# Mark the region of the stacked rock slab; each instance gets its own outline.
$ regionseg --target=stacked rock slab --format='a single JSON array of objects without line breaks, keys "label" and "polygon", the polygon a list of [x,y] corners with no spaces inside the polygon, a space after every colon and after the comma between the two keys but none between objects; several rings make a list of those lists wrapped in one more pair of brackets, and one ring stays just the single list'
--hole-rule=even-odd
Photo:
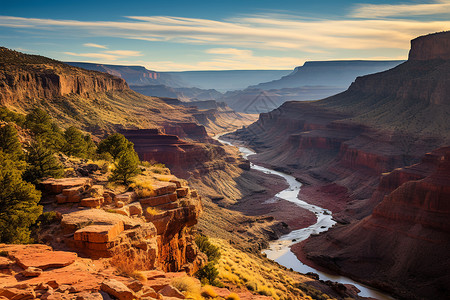
[{"label": "stacked rock slab", "polygon": [[[135,254],[145,255],[148,261],[148,267],[153,269],[157,257],[156,230],[152,223],[148,223],[141,219],[133,219],[123,215],[114,213],[110,213],[100,209],[84,209],[63,215],[61,223],[62,229],[64,234],[69,235],[65,240],[66,244],[80,252],[93,258],[106,257],[110,257],[119,252],[126,251],[130,251]],[[138,241],[139,247],[133,247]]]},{"label": "stacked rock slab", "polygon": [[54,196],[58,204],[71,203],[77,203],[83,207],[98,207],[102,206],[106,199],[110,199],[110,195],[104,192],[103,186],[99,185],[93,185],[92,179],[87,177],[78,177],[72,178],[55,179],[51,178],[44,181],[40,184],[43,191],[46,193]]},{"label": "stacked rock slab", "polygon": [[146,198],[139,198],[139,194],[134,191],[130,191],[120,194],[105,190],[103,186],[95,183],[91,178],[79,178],[49,179],[42,182],[41,187],[47,197],[55,199],[58,204],[78,204],[78,208],[68,205],[61,207],[62,214],[61,227],[64,242],[71,248],[82,254],[92,258],[113,257],[125,252],[127,256],[143,257],[146,262],[148,269],[157,268],[167,271],[178,271],[183,270],[191,274],[198,270],[206,261],[206,257],[198,250],[192,238],[184,228],[194,226],[197,222],[201,208],[200,198],[197,192],[186,186],[185,182],[172,175],[162,175],[159,179],[150,179],[151,190]]}]

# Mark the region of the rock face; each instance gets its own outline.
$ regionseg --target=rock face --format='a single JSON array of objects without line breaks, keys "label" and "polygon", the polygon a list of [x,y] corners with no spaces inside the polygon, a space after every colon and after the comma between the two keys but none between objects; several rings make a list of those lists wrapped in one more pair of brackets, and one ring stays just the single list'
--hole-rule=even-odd
[{"label": "rock face", "polygon": [[[214,160],[225,155],[225,151],[220,146],[206,145],[200,143],[190,142],[180,139],[176,135],[164,134],[156,130],[148,129],[144,130],[128,130],[122,132],[127,139],[134,143],[135,149],[141,160],[148,161],[154,161],[166,164],[177,176],[186,178],[190,176],[194,173],[198,176],[214,169],[218,169],[223,168],[220,163],[215,165]],[[190,132],[188,127],[171,127],[171,130],[177,132],[182,129]],[[204,127],[194,126],[195,131],[201,127],[201,132],[197,134],[203,134]]]},{"label": "rock face", "polygon": [[[31,61],[26,55],[1,47],[0,52],[3,63],[7,63],[0,73],[0,81],[4,83],[0,89],[0,101],[1,105],[12,104],[22,99],[54,98],[64,96],[70,94],[76,94],[82,96],[88,96],[93,93],[120,90],[128,88],[127,84],[123,79],[105,74],[96,72],[89,72],[73,67],[69,67],[61,63],[40,57],[34,55]],[[24,61],[27,60],[24,64],[19,64]]]},{"label": "rock face", "polygon": [[409,54],[409,60],[426,60],[437,59],[450,60],[450,54],[448,50],[450,47],[450,32],[443,32],[419,37],[411,41],[411,50]]},{"label": "rock face", "polygon": [[450,246],[450,207],[449,203],[450,195],[450,146],[433,151],[426,155],[419,164],[395,170],[383,177],[374,197],[383,199],[375,208],[370,216],[350,226],[341,226],[331,230],[325,235],[311,238],[305,244],[303,250],[307,253],[307,257],[322,265],[363,279],[372,284],[392,290],[403,297],[413,299],[445,298],[449,291],[448,283],[450,279],[450,256],[448,250]]}]

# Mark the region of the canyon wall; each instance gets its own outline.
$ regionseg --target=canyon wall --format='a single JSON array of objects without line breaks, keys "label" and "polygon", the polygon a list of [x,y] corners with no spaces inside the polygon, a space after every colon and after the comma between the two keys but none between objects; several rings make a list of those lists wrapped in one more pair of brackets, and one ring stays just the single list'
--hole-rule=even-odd
[{"label": "canyon wall", "polygon": [[325,235],[315,236],[309,239],[299,251],[304,251],[309,259],[341,273],[348,274],[369,283],[394,292],[399,296],[410,299],[443,299],[450,291],[448,286],[450,261],[448,250],[450,246],[450,207],[448,199],[450,199],[450,147],[438,149],[425,155],[420,163],[396,170],[383,176],[379,185],[372,197],[373,202],[381,201],[375,208],[370,216],[352,225],[333,228]]},{"label": "canyon wall", "polygon": [[[25,99],[55,98],[71,94],[76,94],[82,96],[88,96],[93,93],[104,92],[127,89],[129,87],[123,79],[103,73],[86,71],[74,67],[70,67],[51,60],[45,60],[38,58],[34,62],[24,61],[24,55],[4,48],[0,48],[0,55],[4,57],[0,60],[3,64],[0,70],[0,103],[3,105],[11,105],[18,101]],[[6,59],[15,55],[13,63]]]}]

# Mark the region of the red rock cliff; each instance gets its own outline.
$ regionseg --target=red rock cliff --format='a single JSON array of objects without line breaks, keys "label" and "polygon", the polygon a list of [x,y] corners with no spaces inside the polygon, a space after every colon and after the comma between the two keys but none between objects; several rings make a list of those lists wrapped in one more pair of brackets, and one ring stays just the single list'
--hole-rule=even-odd
[{"label": "red rock cliff", "polygon": [[[92,71],[88,71],[73,67],[48,59],[42,59],[39,57],[33,61],[23,61],[26,56],[20,53],[3,48],[0,48],[0,56],[4,56],[0,61],[0,101],[1,105],[10,104],[20,100],[29,99],[54,98],[70,94],[77,94],[83,96],[88,96],[93,93],[127,89],[128,87],[124,80],[107,74]],[[6,61],[8,57],[14,58]]]},{"label": "red rock cliff", "polygon": [[450,33],[448,30],[447,32],[443,32],[419,37],[412,40],[411,43],[411,49],[409,53],[409,60],[424,60],[439,59],[450,60],[450,55],[449,51],[450,47]]},{"label": "red rock cliff", "polygon": [[320,264],[346,274],[350,274],[372,284],[395,291],[400,296],[412,299],[441,299],[450,292],[448,287],[450,260],[449,252],[450,244],[450,146],[431,152],[422,159],[421,163],[396,170],[384,176],[374,196],[383,199],[370,216],[349,226],[340,226],[323,235],[309,239],[305,244],[303,249],[309,258]]}]

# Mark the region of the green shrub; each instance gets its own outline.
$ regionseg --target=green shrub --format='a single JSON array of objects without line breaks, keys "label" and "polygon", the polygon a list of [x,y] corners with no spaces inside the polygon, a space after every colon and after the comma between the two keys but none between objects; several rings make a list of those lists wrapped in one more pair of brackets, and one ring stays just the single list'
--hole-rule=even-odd
[{"label": "green shrub", "polygon": [[200,251],[206,254],[210,262],[217,262],[219,259],[221,254],[219,248],[211,244],[207,236],[201,235],[197,235],[195,238],[195,242],[198,247]]},{"label": "green shrub", "polygon": [[216,280],[219,273],[213,262],[209,262],[209,263],[199,270],[195,274],[198,279],[204,284],[216,285],[217,284],[217,280]]},{"label": "green shrub", "polygon": [[58,220],[57,213],[56,211],[52,211],[48,212],[44,212],[39,218],[39,221],[40,219],[42,225],[48,225],[53,223],[57,221]]},{"label": "green shrub", "polygon": [[0,107],[0,120],[7,122],[13,122],[22,127],[24,125],[25,121],[25,116],[22,114],[16,113],[9,110],[8,108],[4,107]]}]

